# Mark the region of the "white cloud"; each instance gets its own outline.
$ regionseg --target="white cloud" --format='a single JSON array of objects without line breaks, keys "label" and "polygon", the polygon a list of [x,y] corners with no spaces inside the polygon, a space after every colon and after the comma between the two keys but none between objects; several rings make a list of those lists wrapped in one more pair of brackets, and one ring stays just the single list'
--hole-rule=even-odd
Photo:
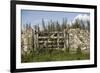
[{"label": "white cloud", "polygon": [[90,16],[86,14],[80,14],[78,15],[73,19],[72,23],[76,23],[75,22],[77,19],[81,21],[82,20],[84,22],[90,21]]}]

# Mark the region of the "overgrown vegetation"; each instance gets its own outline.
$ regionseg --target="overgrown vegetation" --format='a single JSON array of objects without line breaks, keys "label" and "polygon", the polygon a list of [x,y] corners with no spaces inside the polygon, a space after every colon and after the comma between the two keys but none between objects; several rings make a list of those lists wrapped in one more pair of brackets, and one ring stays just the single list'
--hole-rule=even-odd
[{"label": "overgrown vegetation", "polygon": [[41,62],[54,61],[62,61],[75,60],[82,60],[89,59],[90,58],[89,53],[82,53],[80,49],[78,48],[77,47],[77,52],[75,53],[69,53],[65,51],[53,49],[45,49],[41,48],[43,49],[39,49],[36,51],[30,52],[29,54],[23,55],[22,56],[22,61],[20,61],[24,63],[25,61],[25,63],[28,62]]}]

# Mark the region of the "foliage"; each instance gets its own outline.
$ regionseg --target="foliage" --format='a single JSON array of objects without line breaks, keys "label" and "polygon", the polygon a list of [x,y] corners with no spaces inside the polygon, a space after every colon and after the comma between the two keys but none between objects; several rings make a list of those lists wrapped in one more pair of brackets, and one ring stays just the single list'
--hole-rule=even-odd
[{"label": "foliage", "polygon": [[[49,32],[56,31],[62,31],[67,28],[67,29],[70,28],[78,28],[90,31],[90,21],[87,21],[85,24],[84,21],[76,19],[74,24],[73,22],[70,26],[68,22],[67,23],[67,18],[63,18],[62,21],[62,22],[57,21],[59,20],[55,21],[51,20],[47,22],[46,23],[44,19],[42,19],[42,25],[41,23],[42,27],[42,31],[46,31],[44,32],[48,31]],[[38,24],[34,25],[34,29],[36,29],[40,30],[39,24],[37,25]],[[27,26],[23,27],[25,29],[26,27],[26,29],[30,27],[31,27],[31,23],[29,24],[24,24]]]},{"label": "foliage", "polygon": [[69,53],[65,51],[53,49],[41,48],[43,49],[39,49],[36,51],[34,51],[29,54],[22,55],[22,63],[25,62],[23,63],[30,62],[41,62],[54,61],[62,61],[75,60],[82,60],[89,59],[90,58],[89,54],[80,53],[79,47],[76,53]]}]

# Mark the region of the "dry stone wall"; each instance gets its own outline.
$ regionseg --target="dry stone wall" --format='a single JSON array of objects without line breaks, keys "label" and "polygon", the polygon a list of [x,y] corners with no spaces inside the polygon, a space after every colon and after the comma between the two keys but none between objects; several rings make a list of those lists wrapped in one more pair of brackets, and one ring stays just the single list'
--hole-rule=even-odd
[{"label": "dry stone wall", "polygon": [[[73,29],[72,28],[68,29],[64,29],[63,31],[59,32],[55,31],[57,32],[46,32],[46,35],[42,36],[41,36],[39,31],[34,30],[31,28],[29,28],[27,29],[23,31],[22,30],[21,39],[21,44],[22,54],[26,52],[28,52],[32,49],[34,48],[36,50],[38,48],[45,48],[49,49],[47,48],[54,49],[52,48],[60,50],[66,50],[66,48],[69,48],[69,51],[74,52],[76,52],[78,47],[80,47],[81,51],[85,52],[89,52],[90,50],[90,32],[88,30],[84,30],[79,28]],[[42,32],[43,35],[45,32]]]}]

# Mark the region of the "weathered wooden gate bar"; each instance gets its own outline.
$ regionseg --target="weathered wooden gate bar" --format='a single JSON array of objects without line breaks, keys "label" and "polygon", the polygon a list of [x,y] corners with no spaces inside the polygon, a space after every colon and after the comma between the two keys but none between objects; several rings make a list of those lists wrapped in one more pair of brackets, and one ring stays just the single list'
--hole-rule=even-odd
[{"label": "weathered wooden gate bar", "polygon": [[[48,32],[38,32],[37,29],[34,31],[34,48],[52,48],[59,49],[66,48],[65,44],[66,46],[66,41],[63,40],[67,40],[66,37],[65,31],[59,32],[60,31]],[[44,33],[45,35],[45,33],[49,35],[46,35],[42,36]],[[41,34],[42,34],[42,35],[41,36]],[[51,34],[51,35],[50,36],[50,34]]]}]

